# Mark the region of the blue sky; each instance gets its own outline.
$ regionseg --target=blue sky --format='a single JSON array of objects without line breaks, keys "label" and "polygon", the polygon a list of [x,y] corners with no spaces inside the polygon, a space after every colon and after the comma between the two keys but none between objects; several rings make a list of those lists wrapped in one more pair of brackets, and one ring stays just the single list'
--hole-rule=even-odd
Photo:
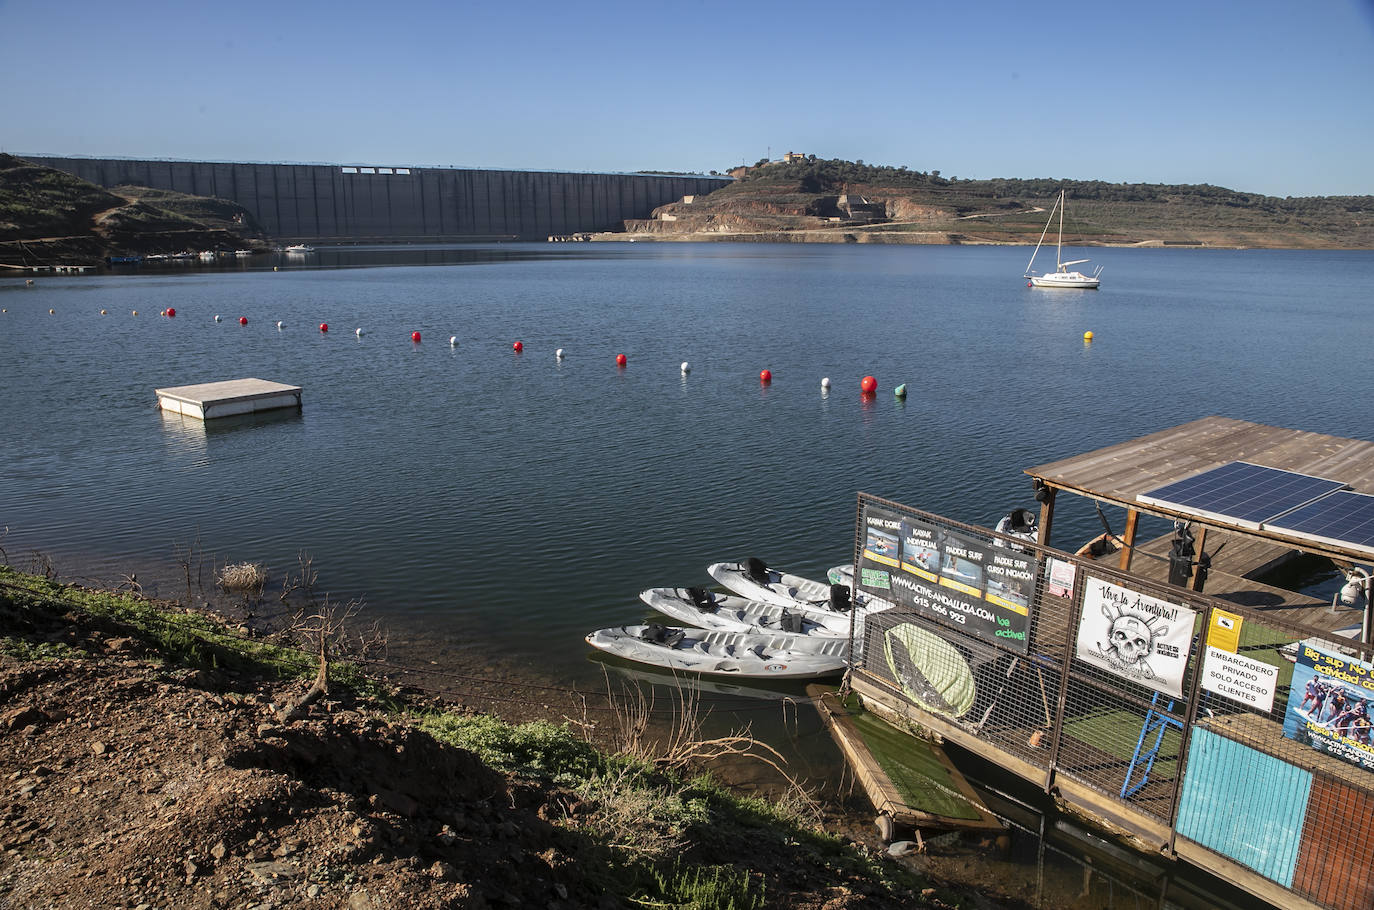
[{"label": "blue sky", "polygon": [[1156,183],[1208,183],[1275,196],[1374,195],[1374,0],[1091,2],[643,2],[336,2],[239,0],[215,5],[154,0],[0,0],[0,149],[11,153],[602,171],[652,169],[705,172],[791,151],[941,172],[947,178],[1038,177]]}]

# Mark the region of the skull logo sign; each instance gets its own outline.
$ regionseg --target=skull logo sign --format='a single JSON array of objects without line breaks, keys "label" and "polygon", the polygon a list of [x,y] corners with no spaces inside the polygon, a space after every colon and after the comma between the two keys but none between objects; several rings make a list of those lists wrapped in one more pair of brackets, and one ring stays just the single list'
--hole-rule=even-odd
[{"label": "skull logo sign", "polygon": [[1114,670],[1145,679],[1153,679],[1156,675],[1147,662],[1154,650],[1155,641],[1168,633],[1169,627],[1159,622],[1159,618],[1119,609],[1109,604],[1103,604],[1102,611],[1109,623],[1106,643],[1097,642],[1098,651]]}]

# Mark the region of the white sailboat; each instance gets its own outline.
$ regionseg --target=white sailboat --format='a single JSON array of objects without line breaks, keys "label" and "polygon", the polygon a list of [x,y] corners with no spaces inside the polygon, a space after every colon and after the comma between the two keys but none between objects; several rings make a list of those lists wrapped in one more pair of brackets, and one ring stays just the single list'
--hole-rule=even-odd
[{"label": "white sailboat", "polygon": [[[1061,194],[1055,204],[1029,263],[1024,277],[1028,278],[1033,286],[1040,287],[1087,289],[1099,289],[1102,266],[1098,266],[1091,276],[1076,270],[1069,271],[1067,267],[1089,262],[1088,258],[1066,262],[1062,260],[1062,246],[1063,218],[1065,194],[1061,189]],[[1055,211],[1059,213],[1058,237],[1056,247],[1056,271],[1038,276],[1031,269],[1050,225],[1054,222]]]}]

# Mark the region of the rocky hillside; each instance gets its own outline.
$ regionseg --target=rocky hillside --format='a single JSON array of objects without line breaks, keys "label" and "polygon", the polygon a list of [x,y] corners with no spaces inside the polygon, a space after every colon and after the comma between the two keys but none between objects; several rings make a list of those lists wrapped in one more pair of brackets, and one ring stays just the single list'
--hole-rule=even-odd
[{"label": "rocky hillside", "polygon": [[1035,244],[1061,188],[1069,194],[1064,241],[1076,245],[1158,246],[1252,248],[1374,249],[1374,197],[1275,198],[1206,185],[1170,186],[1051,180],[960,180],[899,168],[877,167],[854,162],[797,158],[788,162],[763,163],[736,172],[737,182],[705,196],[692,197],[656,209],[650,219],[626,222],[624,234],[600,235],[599,239],[622,239],[971,244]]},{"label": "rocky hillside", "polygon": [[266,246],[261,230],[246,209],[227,201],[138,187],[118,187],[109,191],[58,170],[37,166],[13,156],[0,154],[0,265],[92,265],[107,257],[178,252],[184,250],[231,250]]}]

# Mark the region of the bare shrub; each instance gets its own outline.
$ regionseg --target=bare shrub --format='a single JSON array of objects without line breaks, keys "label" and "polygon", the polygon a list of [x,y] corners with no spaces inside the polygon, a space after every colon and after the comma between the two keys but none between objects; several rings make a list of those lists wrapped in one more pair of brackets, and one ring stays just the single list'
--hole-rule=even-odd
[{"label": "bare shrub", "polygon": [[387,633],[378,620],[361,627],[356,620],[365,605],[361,600],[354,600],[342,605],[332,602],[327,595],[313,613],[298,612],[288,633],[299,638],[313,650],[318,661],[317,675],[310,689],[299,699],[278,712],[279,722],[289,723],[304,715],[306,709],[328,691],[329,663],[349,657],[364,659],[386,653]]},{"label": "bare shrub", "polygon": [[243,595],[245,602],[260,599],[268,579],[268,573],[261,564],[253,563],[228,564],[221,569],[217,578],[217,583],[226,593]]}]

